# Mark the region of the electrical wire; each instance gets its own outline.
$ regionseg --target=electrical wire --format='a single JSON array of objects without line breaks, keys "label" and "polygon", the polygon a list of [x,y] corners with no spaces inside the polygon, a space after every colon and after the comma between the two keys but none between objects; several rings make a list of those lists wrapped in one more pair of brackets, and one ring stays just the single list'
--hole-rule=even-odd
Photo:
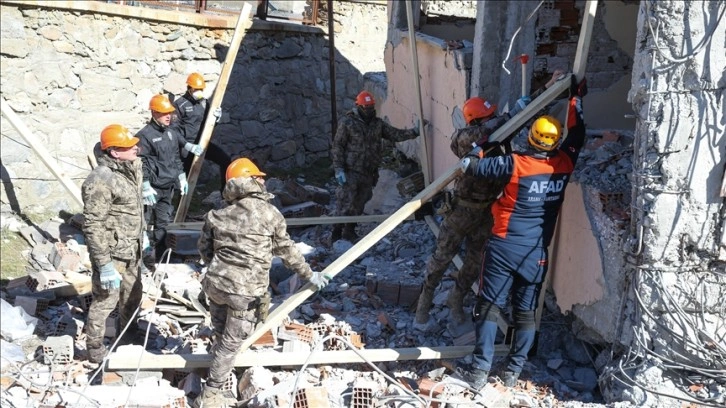
[{"label": "electrical wire", "polygon": [[[84,393],[93,382],[99,373],[103,372],[106,364],[109,358],[126,332],[134,321],[141,309],[141,305],[148,295],[145,295],[128,320],[125,326],[117,336],[115,340],[104,356],[102,361],[91,376],[81,392]],[[145,340],[142,352],[140,354],[139,361],[134,382],[135,383],[138,376],[140,366],[141,358],[146,347],[146,341],[148,337],[151,324],[147,328]],[[165,268],[161,268],[161,261],[156,265],[156,269],[152,277],[152,281],[156,283],[159,273]],[[161,260],[166,256],[166,264],[168,265],[171,253],[171,249],[167,249],[162,255]],[[158,300],[157,296],[154,303],[154,309]],[[80,403],[80,397],[79,400],[75,403]],[[126,402],[128,404],[128,396]]]},{"label": "electrical wire", "polygon": [[[647,15],[646,20],[649,31],[654,38],[655,48],[662,57],[671,62],[676,63],[680,63],[685,62],[699,54],[711,41],[716,30],[720,26],[720,22],[726,13],[726,7],[724,7],[719,14],[717,19],[710,29],[710,32],[706,33],[703,38],[699,41],[693,49],[686,54],[681,56],[674,56],[665,54],[661,49],[657,42],[657,37],[654,32],[651,20]],[[650,16],[657,19],[654,13],[652,12],[650,4],[656,2],[653,0],[646,0],[645,2],[646,13]],[[715,2],[719,5],[726,5],[726,2]]]},{"label": "electrical wire", "polygon": [[542,0],[529,15],[526,19],[517,29],[514,33],[510,41],[507,53],[504,58],[501,65],[503,70],[508,74],[506,75],[511,75],[511,72],[507,69],[505,64],[509,60],[513,46],[514,41],[521,30],[526,23],[532,18],[542,5],[545,2]]}]

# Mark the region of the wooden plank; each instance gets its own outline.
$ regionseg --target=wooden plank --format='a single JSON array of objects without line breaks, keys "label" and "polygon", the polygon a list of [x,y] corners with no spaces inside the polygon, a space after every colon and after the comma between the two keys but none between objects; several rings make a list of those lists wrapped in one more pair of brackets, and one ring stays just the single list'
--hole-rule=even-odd
[{"label": "wooden plank", "polygon": [[598,0],[587,0],[586,2],[582,25],[579,33],[578,44],[572,71],[578,81],[583,79],[585,77],[586,67],[592,35],[598,4]]},{"label": "wooden plank", "polygon": [[[385,221],[391,215],[365,215],[361,216],[341,216],[309,217],[287,218],[286,221],[288,227],[293,226],[320,225],[346,223],[377,223]],[[176,230],[201,230],[204,222],[182,222],[180,223],[171,223],[166,226],[167,231]],[[413,216],[409,216],[406,220],[412,220]]]},{"label": "wooden plank", "polygon": [[229,29],[233,28],[234,16],[224,16],[208,14],[199,14],[195,12],[188,12],[173,10],[166,10],[115,4],[89,0],[77,1],[55,0],[50,1],[34,0],[4,0],[0,2],[4,5],[20,5],[55,9],[75,11],[82,11],[119,16],[129,18],[134,18],[187,25],[215,28]]},{"label": "wooden plank", "polygon": [[29,144],[32,150],[36,153],[43,163],[60,182],[81,207],[84,205],[80,189],[73,181],[68,178],[57,162],[50,154],[43,144],[23,122],[6,101],[4,98],[0,97],[0,108],[2,113],[9,121],[18,132],[23,139]]},{"label": "wooden plank", "polygon": [[[403,206],[322,271],[323,273],[333,277],[351,263],[408,217],[421,207],[424,202],[428,201],[462,172],[458,164],[449,169],[430,185],[420,192],[409,202]],[[242,344],[241,351],[245,351],[264,333],[271,328],[279,325],[287,315],[315,292],[314,285],[308,282],[301,290],[291,296],[283,303],[271,310],[265,322],[258,327]]]},{"label": "wooden plank", "polygon": [[[322,365],[356,363],[392,361],[421,360],[452,359],[463,357],[472,353],[474,345],[460,346],[421,347],[394,349],[376,349],[319,351],[313,354],[296,352],[281,352],[272,350],[260,351],[247,351],[237,355],[234,363],[234,367],[266,366],[300,366],[307,363],[314,365]],[[143,350],[143,356],[140,360],[138,352],[113,352],[109,358],[107,369],[112,370],[153,369],[182,369],[205,368],[211,366],[212,354],[153,354]],[[495,345],[495,354],[499,356],[508,354],[509,345]]]},{"label": "wooden plank", "polygon": [[[238,19],[234,34],[230,42],[230,45],[212,98],[208,109],[199,143],[204,150],[201,156],[194,156],[191,167],[187,176],[187,181],[189,186],[188,193],[181,198],[174,221],[181,222],[185,219],[196,184],[199,174],[201,170],[208,144],[211,138],[215,123],[214,111],[220,107],[226,90],[228,81],[234,66],[240,45],[247,28],[251,25],[251,21],[249,17],[251,11],[251,7],[250,3],[245,3]],[[222,172],[227,169],[221,169]]]},{"label": "wooden plank", "polygon": [[413,0],[406,0],[406,9],[408,32],[408,38],[411,50],[412,64],[413,70],[414,88],[416,92],[416,104],[419,121],[419,131],[421,143],[420,148],[419,157],[424,178],[424,185],[429,185],[431,180],[431,171],[429,165],[429,152],[424,122],[419,71],[417,52],[417,47],[416,30],[414,25],[413,8]]}]

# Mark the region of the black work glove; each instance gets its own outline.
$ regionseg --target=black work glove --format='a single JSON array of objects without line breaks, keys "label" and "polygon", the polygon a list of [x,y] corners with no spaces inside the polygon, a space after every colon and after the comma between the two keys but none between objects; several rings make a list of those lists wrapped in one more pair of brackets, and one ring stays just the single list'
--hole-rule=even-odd
[{"label": "black work glove", "polygon": [[588,90],[586,78],[584,78],[578,83],[574,75],[571,75],[570,97],[576,96],[583,97],[588,93]]}]

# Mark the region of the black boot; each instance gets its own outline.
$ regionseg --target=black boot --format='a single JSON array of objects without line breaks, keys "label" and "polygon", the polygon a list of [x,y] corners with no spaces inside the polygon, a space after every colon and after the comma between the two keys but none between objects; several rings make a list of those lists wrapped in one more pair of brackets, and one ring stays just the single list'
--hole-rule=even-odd
[{"label": "black boot", "polygon": [[331,244],[336,241],[340,240],[342,235],[342,225],[340,224],[335,224],[332,231],[331,236]]}]

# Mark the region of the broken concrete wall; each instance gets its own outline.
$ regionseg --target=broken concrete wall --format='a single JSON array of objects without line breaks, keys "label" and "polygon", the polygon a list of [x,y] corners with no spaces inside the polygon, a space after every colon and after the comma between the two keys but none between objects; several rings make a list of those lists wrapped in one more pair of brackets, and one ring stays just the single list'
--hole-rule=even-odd
[{"label": "broken concrete wall", "polygon": [[[724,2],[664,1],[660,2],[642,2],[639,9],[634,67],[629,98],[637,117],[634,152],[631,228],[627,247],[629,266],[625,272],[631,275],[630,298],[626,308],[622,342],[629,345],[630,353],[614,361],[604,378],[606,397],[613,399],[627,398],[640,405],[644,403],[662,405],[663,395],[698,401],[699,393],[675,393],[673,382],[711,370],[724,371],[724,307],[707,301],[712,297],[723,298],[725,264],[719,257],[720,238],[724,227],[724,202],[719,193],[726,157],[724,99],[726,56],[722,50],[726,39],[725,7]],[[711,376],[699,377],[698,383],[709,387]],[[626,375],[633,379],[627,388],[620,384]],[[660,378],[654,379],[653,371],[661,372]],[[660,397],[648,391],[663,392]]]},{"label": "broken concrete wall", "polygon": [[[61,170],[80,186],[91,168],[87,158],[103,127],[112,123],[121,123],[135,133],[149,119],[148,102],[153,94],[160,92],[184,93],[186,76],[193,71],[201,72],[207,81],[207,97],[213,93],[234,29],[219,29],[146,20],[117,13],[135,8],[94,2],[97,12],[77,11],[3,2],[1,20],[2,96],[58,162]],[[261,166],[286,168],[304,165],[328,156],[332,133],[327,28],[256,20],[244,38],[222,102],[224,115],[215,128],[213,140],[233,156],[245,155],[253,157]],[[340,36],[336,48],[336,101],[339,115],[350,108],[363,83],[363,72],[381,69],[387,15],[382,4],[335,4],[336,30]],[[2,203],[17,212],[44,213],[64,210],[77,211],[76,204],[4,117],[2,123]],[[206,160],[199,181],[216,180],[217,166]],[[356,56],[356,61],[349,61],[346,56]],[[234,23],[236,16],[226,17]],[[367,23],[359,24],[364,15]]]}]

